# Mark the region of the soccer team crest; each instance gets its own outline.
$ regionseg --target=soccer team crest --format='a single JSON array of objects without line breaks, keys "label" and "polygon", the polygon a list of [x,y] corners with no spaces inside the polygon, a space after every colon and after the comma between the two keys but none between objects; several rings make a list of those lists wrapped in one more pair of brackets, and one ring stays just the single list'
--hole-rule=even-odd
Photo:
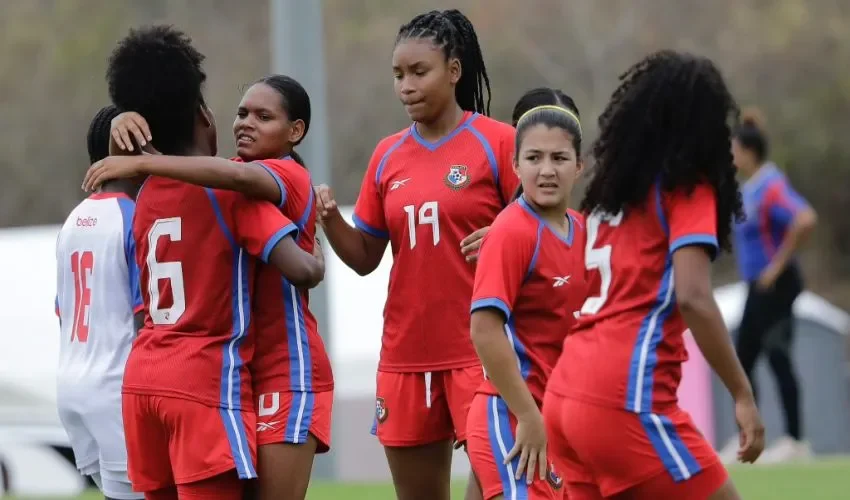
[{"label": "soccer team crest", "polygon": [[383,398],[378,397],[376,400],[376,418],[379,423],[383,423],[388,416],[388,410],[385,405]]},{"label": "soccer team crest", "polygon": [[463,165],[450,165],[448,173],[445,178],[445,182],[448,187],[455,190],[461,189],[468,185],[470,181],[468,174],[468,167]]}]

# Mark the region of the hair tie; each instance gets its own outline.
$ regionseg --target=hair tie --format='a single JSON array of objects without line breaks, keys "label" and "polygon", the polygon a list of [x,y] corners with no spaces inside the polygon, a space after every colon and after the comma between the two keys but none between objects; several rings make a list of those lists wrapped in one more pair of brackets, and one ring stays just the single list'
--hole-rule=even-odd
[{"label": "hair tie", "polygon": [[541,105],[530,109],[521,115],[517,122],[517,128],[520,124],[520,123],[533,113],[544,110],[551,110],[560,112],[567,115],[569,117],[577,124],[579,135],[582,135],[582,129],[579,117],[572,111],[562,106],[554,105]]}]

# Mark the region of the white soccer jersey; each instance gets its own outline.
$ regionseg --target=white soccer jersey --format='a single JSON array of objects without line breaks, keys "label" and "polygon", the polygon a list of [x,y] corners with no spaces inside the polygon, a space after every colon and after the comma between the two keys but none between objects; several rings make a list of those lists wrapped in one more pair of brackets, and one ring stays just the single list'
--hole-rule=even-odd
[{"label": "white soccer jersey", "polygon": [[81,202],[70,214],[59,233],[57,241],[57,288],[56,307],[61,329],[57,390],[59,413],[74,448],[77,465],[83,471],[98,461],[106,470],[126,470],[126,453],[121,415],[121,388],[126,361],[135,335],[134,316],[143,306],[139,285],[139,275],[131,226],[136,203],[122,193],[98,193]]}]

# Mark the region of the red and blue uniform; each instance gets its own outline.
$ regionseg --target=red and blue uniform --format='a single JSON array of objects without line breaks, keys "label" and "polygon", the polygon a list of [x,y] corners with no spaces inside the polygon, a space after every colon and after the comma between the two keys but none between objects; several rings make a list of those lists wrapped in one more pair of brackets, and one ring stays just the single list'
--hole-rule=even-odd
[{"label": "red and blue uniform", "polygon": [[[315,319],[309,308],[309,290],[297,288],[285,278],[273,266],[261,264],[258,271],[254,307],[254,327],[256,334],[256,350],[250,368],[258,401],[257,445],[280,443],[300,444],[306,442],[309,432],[318,440],[320,453],[330,449],[331,421],[334,381],[330,362]],[[316,224],[316,210],[312,180],[308,170],[290,158],[257,161],[276,181],[282,195],[278,207],[285,216],[294,221],[298,229],[297,243],[304,251],[312,253],[315,242]]]},{"label": "red and blue uniform", "polygon": [[[498,216],[483,241],[476,272],[471,312],[492,308],[501,312],[505,319],[504,332],[514,351],[519,370],[537,404],[541,407],[547,380],[561,353],[563,341],[586,295],[584,260],[585,233],[582,216],[570,210],[567,216],[570,222],[568,235],[564,236],[554,230],[521,197]],[[547,481],[536,480],[529,486],[524,475],[519,481],[515,477],[519,456],[506,465],[503,461],[515,444],[516,419],[491,382],[486,380],[478,389],[470,410],[467,423],[467,449],[472,467],[481,485],[485,500],[501,495],[507,498],[559,499],[563,497],[562,481],[551,460]]]},{"label": "red and blue uniform", "polygon": [[565,338],[562,354],[550,378],[543,407],[553,451],[563,463],[570,497],[575,489],[579,498],[599,498],[582,492],[594,491],[606,497],[628,490],[635,494],[631,498],[695,498],[718,489],[727,476],[713,449],[696,428],[688,414],[676,405],[682,364],[687,358],[683,335],[687,327],[676,303],[672,259],[674,252],[697,244],[714,255],[717,250],[716,195],[710,186],[698,185],[693,192],[665,192],[656,184],[641,207],[630,208],[613,217],[595,213],[588,216],[585,261],[588,272],[589,292],[574,330]]},{"label": "red and blue uniform", "polygon": [[128,447],[129,475],[135,489],[144,491],[197,482],[235,469],[241,479],[256,478],[255,416],[250,374],[247,368],[254,351],[253,339],[249,336],[255,275],[258,260],[266,260],[274,247],[282,238],[298,234],[295,225],[270,203],[252,201],[235,192],[211,190],[168,179],[151,176],[139,192],[133,225],[146,316],[144,325],[134,343],[126,365],[123,389],[123,414]]},{"label": "red and blue uniform", "polygon": [[414,125],[382,140],[373,152],[354,211],[354,221],[357,228],[375,237],[389,239],[393,257],[385,309],[381,351],[377,380],[376,417],[373,429],[382,444],[389,446],[415,446],[452,438],[464,441],[467,412],[474,393],[482,379],[480,364],[469,337],[469,310],[475,266],[466,262],[460,251],[460,241],[476,230],[490,225],[512,195],[519,181],[512,170],[514,128],[482,115],[467,112],[456,129],[436,142],[429,142],[419,135]]},{"label": "red and blue uniform", "polygon": [[808,207],[807,203],[790,185],[784,174],[773,163],[768,163],[743,185],[741,189],[746,220],[735,225],[734,233],[737,261],[740,274],[745,281],[755,281],[768,265],[779,247],[794,217],[802,210]]}]

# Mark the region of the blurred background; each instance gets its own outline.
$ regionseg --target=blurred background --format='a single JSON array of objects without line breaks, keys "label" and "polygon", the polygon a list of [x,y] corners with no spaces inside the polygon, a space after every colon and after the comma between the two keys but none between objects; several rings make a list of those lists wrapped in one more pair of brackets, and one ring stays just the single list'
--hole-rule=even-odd
[{"label": "blurred background", "polygon": [[[87,165],[85,134],[93,114],[108,101],[104,76],[108,54],[130,27],[161,22],[175,25],[192,36],[195,46],[207,56],[207,96],[219,124],[219,152],[229,157],[235,149],[229,126],[244,86],[274,70],[300,78],[314,98],[314,128],[320,119],[327,128],[301,150],[319,180],[331,183],[343,205],[354,202],[370,154],[379,139],[404,127],[409,121],[393,93],[390,57],[398,27],[418,13],[432,9],[459,8],[472,20],[478,32],[492,86],[492,116],[507,122],[514,102],[528,88],[544,85],[562,88],[578,103],[588,136],[595,135],[595,120],[617,83],[617,76],[648,52],[662,48],[689,50],[715,59],[742,105],[758,105],[766,116],[773,158],[819,213],[819,224],[801,259],[809,290],[838,314],[825,348],[839,356],[830,389],[838,403],[824,411],[845,409],[848,396],[844,313],[850,306],[850,140],[850,2],[839,0],[484,0],[429,1],[421,0],[302,0],[278,3],[291,5],[304,1],[286,20],[293,33],[280,33],[283,13],[266,0],[2,0],[0,12],[0,228],[20,228],[0,232],[0,246],[28,263],[2,259],[1,282],[13,291],[2,303],[0,374],[12,347],[22,345],[21,337],[42,338],[42,331],[16,335],[40,321],[51,329],[40,346],[49,354],[57,327],[52,312],[55,229],[20,229],[59,224],[84,196],[79,187]],[[354,336],[363,355],[352,361],[352,378],[373,373],[379,343],[381,297],[385,297],[387,267],[366,279],[357,279],[338,263],[332,265],[320,304],[335,360],[356,348],[341,344],[343,335]],[[335,418],[366,434],[374,406],[368,381],[356,386],[358,402],[349,409],[341,404]],[[383,472],[340,474],[339,455],[331,455],[317,464],[317,475],[328,480],[381,480]],[[38,384],[34,366],[54,362],[51,354],[13,369],[24,394]],[[11,302],[27,297],[28,291],[49,301],[42,307],[49,318],[34,320]],[[15,472],[1,445],[14,431],[0,427],[0,462],[5,463],[1,484],[14,484]],[[724,256],[717,267],[716,285],[734,283],[733,259]],[[337,290],[375,290],[365,295],[374,303],[352,307]],[[317,23],[292,27],[307,10],[319,16]],[[829,464],[850,478],[850,461]],[[781,489],[783,472],[762,482]],[[850,414],[838,414],[836,425],[850,427]],[[302,53],[291,72],[285,65],[292,53]],[[820,495],[809,485],[806,498],[834,498]],[[806,425],[817,425],[818,416],[809,410]],[[8,327],[8,317],[16,317],[23,326]],[[348,438],[336,432],[334,439],[344,447]],[[715,425],[719,433],[731,431],[728,423]],[[818,372],[818,357],[812,353],[812,373]],[[0,408],[8,397],[0,382]],[[47,273],[41,281],[29,277],[37,273]],[[353,331],[355,322],[370,332]],[[798,480],[822,483],[808,475]],[[373,459],[384,460],[379,450]]]}]

